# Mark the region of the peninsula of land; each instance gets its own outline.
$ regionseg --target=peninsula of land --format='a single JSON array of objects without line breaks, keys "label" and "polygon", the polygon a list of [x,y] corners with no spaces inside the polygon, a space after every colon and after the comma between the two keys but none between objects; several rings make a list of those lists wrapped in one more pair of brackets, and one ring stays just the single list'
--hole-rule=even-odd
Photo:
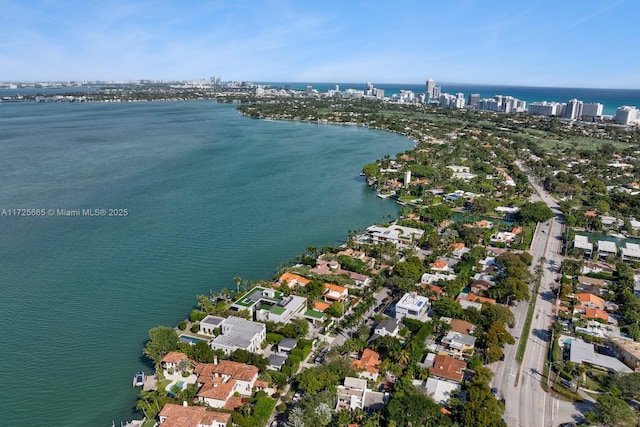
[{"label": "peninsula of land", "polygon": [[365,126],[405,134],[415,142],[414,149],[364,165],[363,173],[374,192],[404,205],[398,218],[350,232],[340,247],[309,248],[270,278],[253,284],[236,276],[236,288],[198,296],[195,309],[177,326],[152,328],[143,352],[155,365],[155,374],[148,377],[136,406],[150,425],[183,426],[345,425],[378,426],[480,426],[553,425],[578,422],[635,426],[634,404],[640,397],[640,221],[638,128],[610,120],[587,120],[583,117],[546,117],[518,111],[486,111],[420,103],[386,102],[380,99],[347,99],[309,94],[243,98],[239,93],[215,95],[219,100],[244,101],[238,108],[246,117]]}]

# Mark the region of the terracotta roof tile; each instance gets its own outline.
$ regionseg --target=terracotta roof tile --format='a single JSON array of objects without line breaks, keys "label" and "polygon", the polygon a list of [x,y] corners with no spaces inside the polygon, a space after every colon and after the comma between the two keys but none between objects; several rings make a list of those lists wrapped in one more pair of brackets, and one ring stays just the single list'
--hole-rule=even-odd
[{"label": "terracotta roof tile", "polygon": [[188,359],[188,358],[184,353],[173,351],[171,351],[165,355],[161,361],[161,363],[172,363],[176,364],[180,362],[180,361],[184,359]]},{"label": "terracotta roof tile", "polygon": [[436,376],[458,382],[462,381],[463,377],[463,371],[467,365],[464,361],[445,355],[435,355],[433,366],[429,368],[429,371]]},{"label": "terracotta roof tile", "polygon": [[198,406],[184,406],[170,403],[166,403],[158,415],[161,417],[167,417],[161,425],[164,427],[197,427],[200,425],[211,425],[215,420],[219,423],[226,424],[231,419],[231,414],[218,412],[207,411],[206,407]]}]

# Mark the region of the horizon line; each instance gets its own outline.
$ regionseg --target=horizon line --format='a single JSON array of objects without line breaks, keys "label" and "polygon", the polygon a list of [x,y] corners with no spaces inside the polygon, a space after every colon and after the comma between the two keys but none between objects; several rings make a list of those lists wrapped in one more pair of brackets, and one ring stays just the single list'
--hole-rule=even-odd
[{"label": "horizon line", "polygon": [[[189,78],[177,79],[155,78],[119,79],[82,79],[50,80],[6,80],[0,81],[0,84],[30,84],[84,82],[91,83],[121,83],[146,81],[163,82],[167,83],[174,82],[203,81],[207,81],[210,77],[204,78]],[[556,85],[546,85],[542,84],[538,85],[506,83],[455,82],[441,81],[435,80],[439,86],[450,85],[454,86],[458,85],[477,86],[521,87],[536,88],[571,89],[619,90],[631,90],[635,91],[640,90],[640,86],[636,88],[622,87],[570,86]],[[363,85],[367,83],[387,85],[403,85],[420,86],[426,84],[427,78],[424,83],[394,82],[374,82],[370,80],[359,82],[337,81],[323,81],[301,80],[282,81],[258,80],[236,79],[229,79],[224,82],[240,82],[247,81],[254,84],[327,84],[350,85]]]}]

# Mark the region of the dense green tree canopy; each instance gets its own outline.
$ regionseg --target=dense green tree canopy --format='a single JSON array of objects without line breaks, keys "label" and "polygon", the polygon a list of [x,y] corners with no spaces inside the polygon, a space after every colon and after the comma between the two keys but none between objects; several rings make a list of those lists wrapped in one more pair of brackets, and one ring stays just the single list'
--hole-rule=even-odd
[{"label": "dense green tree canopy", "polygon": [[635,426],[636,414],[625,401],[617,397],[605,394],[597,397],[594,411],[587,413],[585,418],[592,423],[598,423],[603,426],[607,427],[622,426]]},{"label": "dense green tree canopy", "polygon": [[463,426],[486,427],[507,427],[506,423],[501,419],[504,410],[492,394],[490,388],[486,383],[472,382],[466,389],[466,401],[457,406],[454,410],[454,415],[458,422]]},{"label": "dense green tree canopy", "polygon": [[534,223],[544,221],[550,219],[554,217],[554,215],[550,208],[543,202],[534,202],[530,203],[526,203],[520,207],[519,216],[520,221],[526,224],[530,223]]},{"label": "dense green tree canopy", "polygon": [[397,427],[422,426],[428,427],[429,426],[437,427],[449,425],[449,420],[442,415],[439,405],[423,392],[413,387],[406,387],[404,390],[397,391],[392,394],[389,402],[385,408],[387,420],[392,420]]},{"label": "dense green tree canopy", "polygon": [[164,356],[171,351],[175,350],[178,346],[178,336],[174,328],[163,326],[159,326],[151,329],[149,332],[149,341],[147,341],[143,350],[144,355],[154,361],[158,365]]}]

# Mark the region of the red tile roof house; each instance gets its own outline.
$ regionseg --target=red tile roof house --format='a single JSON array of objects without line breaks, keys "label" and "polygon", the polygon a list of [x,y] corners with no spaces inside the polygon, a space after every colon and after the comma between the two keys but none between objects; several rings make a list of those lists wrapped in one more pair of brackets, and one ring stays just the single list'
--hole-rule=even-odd
[{"label": "red tile roof house", "polygon": [[469,322],[463,320],[457,319],[452,319],[449,324],[451,328],[452,331],[454,331],[465,334],[471,334],[475,329],[475,325]]},{"label": "red tile roof house", "polygon": [[167,371],[171,369],[177,372],[179,362],[184,359],[189,360],[187,356],[184,353],[173,351],[168,352],[163,358],[160,363],[161,368]]},{"label": "red tile roof house", "polygon": [[608,323],[609,319],[608,315],[605,311],[588,307],[582,306],[574,306],[574,313],[582,313],[580,317],[587,319],[599,319],[604,321]]},{"label": "red tile roof house", "polygon": [[433,366],[429,367],[429,370],[432,375],[439,378],[456,382],[461,382],[463,378],[463,372],[467,366],[467,362],[445,355],[436,355],[434,359]]},{"label": "red tile roof house", "polygon": [[581,306],[603,310],[604,310],[605,306],[605,300],[595,295],[588,293],[578,293],[574,296],[579,302]]},{"label": "red tile roof house", "polygon": [[348,297],[348,288],[328,283],[325,283],[325,292],[324,297],[325,301],[341,301]]},{"label": "red tile roof house", "polygon": [[487,303],[492,305],[496,305],[496,300],[491,298],[482,297],[474,294],[469,293],[469,294],[464,293],[460,293],[456,299],[457,303],[463,300],[474,302],[477,302],[481,304],[483,303]]},{"label": "red tile roof house", "polygon": [[289,288],[293,289],[298,285],[304,286],[310,282],[310,280],[303,277],[299,275],[292,273],[287,272],[282,274],[278,280],[274,285],[274,287],[279,288],[282,284],[286,284]]},{"label": "red tile roof house", "polygon": [[447,262],[442,260],[437,260],[434,262],[429,264],[430,269],[434,271],[449,271],[449,266]]},{"label": "red tile roof house", "polygon": [[184,406],[170,403],[166,403],[159,414],[159,425],[163,427],[226,427],[231,417],[231,413],[224,413],[207,411],[206,407],[198,406]]},{"label": "red tile roof house", "polygon": [[360,359],[355,360],[352,362],[353,366],[357,369],[362,369],[363,371],[358,374],[359,377],[376,381],[378,377],[379,373],[378,366],[380,362],[379,358],[379,354],[373,350],[366,348],[362,353]]},{"label": "red tile roof house", "polygon": [[466,248],[464,243],[459,242],[457,243],[453,243],[448,246],[448,250],[452,252],[454,257],[456,258],[460,258],[466,253],[470,251],[468,248]]},{"label": "red tile roof house", "polygon": [[227,408],[227,400],[233,396],[236,392],[242,396],[250,396],[258,376],[258,368],[254,366],[241,363],[224,360],[218,363],[204,363],[197,366],[194,371],[198,376],[197,384],[201,387],[197,394],[198,400],[214,408]]}]

